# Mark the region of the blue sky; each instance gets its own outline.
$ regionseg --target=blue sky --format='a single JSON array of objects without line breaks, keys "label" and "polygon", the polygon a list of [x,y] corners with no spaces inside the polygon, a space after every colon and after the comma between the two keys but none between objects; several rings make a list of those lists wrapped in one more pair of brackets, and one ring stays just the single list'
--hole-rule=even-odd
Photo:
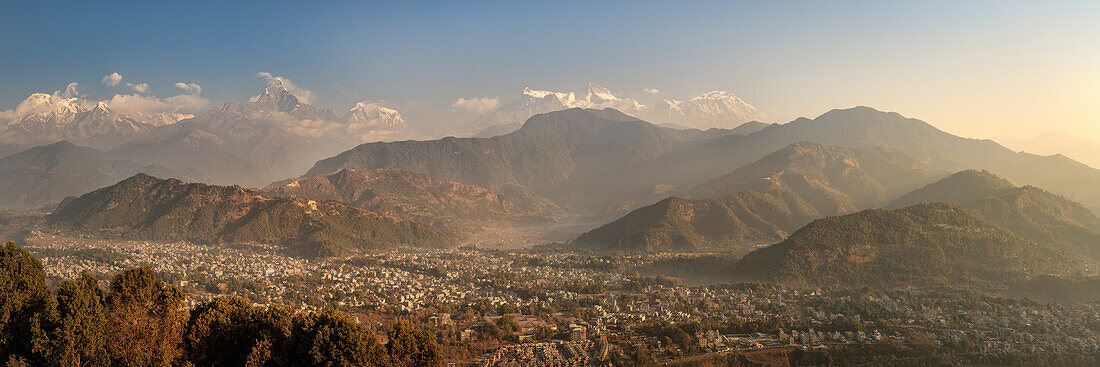
[{"label": "blue sky", "polygon": [[213,103],[243,100],[258,93],[264,83],[255,73],[269,71],[312,91],[320,105],[346,111],[355,101],[383,99],[400,110],[410,122],[443,126],[459,124],[470,117],[450,112],[450,104],[458,97],[499,97],[503,102],[515,98],[525,85],[536,89],[577,90],[592,80],[624,95],[641,95],[642,88],[659,88],[666,97],[685,98],[715,89],[731,90],[768,115],[770,122],[786,122],[798,116],[815,116],[831,108],[866,105],[921,118],[954,133],[970,136],[992,136],[1060,129],[1100,138],[1100,13],[1100,2],[944,1],[739,2],[735,1],[665,2],[648,1],[560,2],[227,2],[201,1],[171,2],[43,2],[0,0],[0,109],[8,109],[33,92],[59,90],[75,80],[91,98],[106,99],[120,90],[99,83],[104,74],[121,73],[125,82],[147,82],[158,97],[179,93],[171,86],[178,82],[197,82]]}]

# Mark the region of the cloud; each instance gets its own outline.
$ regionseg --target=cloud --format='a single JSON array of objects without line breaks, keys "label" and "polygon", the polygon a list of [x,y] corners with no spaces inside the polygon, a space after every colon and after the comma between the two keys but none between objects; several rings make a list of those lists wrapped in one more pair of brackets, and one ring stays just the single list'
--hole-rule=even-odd
[{"label": "cloud", "polygon": [[202,89],[200,85],[196,83],[187,83],[179,82],[174,85],[177,88],[182,89],[185,93],[193,95],[197,95],[201,94]]},{"label": "cloud", "polygon": [[115,72],[114,73],[107,75],[103,77],[101,82],[106,85],[111,86],[118,86],[123,78],[119,73]]},{"label": "cloud", "polygon": [[[70,82],[66,87],[65,91],[59,94],[63,98],[77,98],[82,97],[78,89],[79,85],[77,82]],[[61,91],[53,93],[56,95]]]},{"label": "cloud", "polygon": [[661,91],[655,88],[647,88],[643,89],[643,92],[650,94],[660,94],[661,92]]},{"label": "cloud", "polygon": [[182,94],[165,98],[161,98],[149,95],[133,94],[117,94],[105,102],[114,109],[120,112],[127,113],[153,113],[162,112],[191,113],[201,111],[209,106],[209,101],[196,95],[188,94]]},{"label": "cloud", "polygon": [[452,104],[452,108],[456,110],[465,110],[475,112],[479,114],[483,114],[494,110],[499,104],[499,99],[494,97],[493,98],[487,97],[477,97],[468,99],[464,98],[459,98]]},{"label": "cloud", "polygon": [[146,83],[133,84],[131,83],[126,83],[127,87],[128,87],[139,93],[144,93],[148,92],[150,88],[148,84]]},{"label": "cloud", "polygon": [[301,103],[312,104],[313,100],[312,92],[308,89],[302,88],[293,83],[288,79],[284,77],[274,75],[268,72],[259,72],[256,76],[267,80],[269,86],[276,85],[280,86],[296,97]]}]

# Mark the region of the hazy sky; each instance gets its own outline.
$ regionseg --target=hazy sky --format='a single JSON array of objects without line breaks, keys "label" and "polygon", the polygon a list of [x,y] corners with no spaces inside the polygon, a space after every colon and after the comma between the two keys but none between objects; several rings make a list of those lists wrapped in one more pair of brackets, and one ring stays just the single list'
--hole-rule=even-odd
[{"label": "hazy sky", "polygon": [[[127,83],[147,83],[157,96],[176,95],[175,82],[197,83],[213,103],[248,99],[263,87],[257,71],[272,72],[312,91],[316,104],[344,111],[356,101],[384,99],[413,123],[453,125],[471,117],[450,111],[456,98],[499,97],[502,102],[514,99],[524,87],[576,91],[592,80],[624,95],[641,95],[644,88],[658,88],[668,97],[687,98],[716,88],[732,91],[767,114],[769,122],[785,122],[799,116],[813,117],[832,108],[866,105],[923,119],[945,130],[965,136],[994,136],[1059,129],[1100,139],[1100,1],[1057,2],[1039,1],[786,2],[516,1],[488,2],[243,2],[225,5],[222,1],[54,2],[0,0],[0,109],[8,109],[33,92],[64,89],[67,83],[77,81],[92,98],[108,99]],[[105,86],[100,79],[116,71],[125,78],[120,86]]]}]

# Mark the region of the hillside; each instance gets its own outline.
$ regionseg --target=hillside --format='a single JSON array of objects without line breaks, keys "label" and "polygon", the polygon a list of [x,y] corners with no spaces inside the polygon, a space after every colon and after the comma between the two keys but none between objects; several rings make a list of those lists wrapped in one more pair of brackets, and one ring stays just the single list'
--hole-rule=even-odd
[{"label": "hillside", "polygon": [[875,209],[842,216],[819,219],[798,230],[783,242],[748,254],[734,264],[731,273],[735,279],[776,281],[790,284],[816,286],[844,285],[849,286],[899,287],[976,280],[998,282],[1016,278],[1024,274],[1064,273],[1078,267],[1062,253],[1045,245],[1030,242],[975,216],[961,207],[948,204],[921,204],[891,211]]},{"label": "hillside", "polygon": [[397,168],[418,172],[438,179],[451,180],[496,190],[506,186],[519,185],[568,209],[597,212],[608,205],[649,197],[655,185],[654,180],[630,180],[646,174],[638,168],[638,163],[652,160],[676,148],[682,141],[672,136],[667,130],[610,109],[602,110],[573,109],[533,116],[516,132],[490,138],[446,138],[430,141],[407,141],[364,144],[331,158],[319,161],[305,176],[333,173],[345,168],[362,169]]},{"label": "hillside", "polygon": [[37,208],[48,205],[54,205],[66,197],[85,193],[96,188],[106,186],[140,172],[158,175],[173,175],[171,171],[163,167],[138,164],[126,159],[113,157],[109,154],[95,149],[77,146],[67,141],[62,141],[48,145],[35,147],[0,159],[0,187],[4,188],[0,193],[0,208]]},{"label": "hillside", "polygon": [[[937,171],[953,172],[965,169],[985,169],[993,171],[1016,183],[1036,186],[1071,198],[1094,210],[1100,207],[1100,192],[1091,188],[1100,187],[1100,171],[1060,155],[1045,156],[1013,151],[990,140],[967,139],[944,132],[921,120],[905,117],[896,113],[879,111],[865,106],[847,109],[833,110],[813,119],[800,118],[785,124],[772,125],[747,136],[730,136],[713,139],[699,146],[683,150],[664,159],[670,162],[698,160],[694,167],[672,166],[681,175],[688,175],[697,170],[706,169],[729,172],[794,142],[809,141],[824,144],[848,146],[884,146],[901,152]],[[712,164],[698,157],[722,157],[725,161]]]},{"label": "hillside", "polygon": [[822,215],[837,215],[882,205],[892,198],[914,189],[931,181],[935,175],[928,167],[897,151],[881,147],[854,147],[830,146],[807,142],[800,142],[788,146],[744,167],[695,187],[687,193],[690,197],[703,198],[724,197],[748,190],[764,192],[784,191],[800,198],[813,207]]},{"label": "hillside", "polygon": [[919,203],[936,202],[958,204],[975,214],[1022,237],[1038,242],[1050,244],[1070,254],[1091,257],[1094,261],[1100,258],[1100,220],[1089,210],[1078,203],[1035,187],[1016,187],[1006,180],[987,171],[966,170],[957,173],[898,198],[889,204],[887,208],[899,208]]},{"label": "hillside", "polygon": [[[828,145],[853,146],[883,146],[906,155],[933,172],[951,172],[971,168],[990,169],[1004,174],[1013,181],[1041,187],[1079,201],[1091,208],[1100,208],[1100,193],[1087,188],[1100,186],[1100,171],[1060,156],[1045,157],[1012,151],[991,141],[962,138],[939,130],[925,122],[865,107],[830,111],[814,119],[801,118],[785,124],[770,125],[747,135],[727,134],[701,139],[699,133],[689,137],[609,109],[595,110],[575,109],[536,115],[514,133],[490,138],[446,138],[438,140],[363,144],[330,158],[319,161],[306,175],[330,174],[344,168],[361,169],[399,168],[426,174],[432,177],[496,189],[503,185],[521,185],[574,213],[596,213],[611,207],[635,207],[667,197],[669,193],[681,193],[746,165],[797,142],[812,142]],[[880,183],[897,194],[906,192],[903,185]]]},{"label": "hillside", "polygon": [[333,201],[318,201],[299,198],[274,198],[234,186],[217,186],[160,179],[142,173],[112,185],[75,198],[66,199],[47,219],[48,223],[56,227],[86,232],[100,236],[153,240],[186,240],[202,243],[257,243],[275,245],[304,256],[332,256],[358,250],[385,249],[405,246],[424,247],[443,247],[453,243],[453,236],[429,225],[388,217]]},{"label": "hillside", "polygon": [[344,169],[334,174],[287,180],[270,185],[259,191],[275,196],[294,196],[316,200],[330,200],[342,202],[383,215],[439,225],[444,228],[466,230],[475,230],[483,227],[543,223],[551,221],[553,216],[561,214],[561,210],[547,201],[538,199],[516,187],[511,195],[502,194],[483,188],[451,181],[433,179],[425,175],[397,169],[357,170]]},{"label": "hillside", "polygon": [[782,193],[768,194],[750,191],[722,198],[692,200],[674,197],[633,211],[622,218],[581,235],[571,243],[572,247],[612,251],[690,251],[711,250],[730,251],[741,253],[748,251],[755,245],[775,243],[786,237],[789,232],[819,216],[818,212],[801,200]]},{"label": "hillside", "polygon": [[625,251],[642,250],[731,250],[740,253],[750,250],[755,245],[776,243],[809,221],[823,216],[843,214],[881,205],[890,198],[929,182],[933,174],[924,166],[901,153],[880,147],[841,147],[802,142],[790,145],[755,162],[697,187],[688,193],[694,200],[674,198],[638,209],[611,223],[581,235],[573,244],[578,247]]}]

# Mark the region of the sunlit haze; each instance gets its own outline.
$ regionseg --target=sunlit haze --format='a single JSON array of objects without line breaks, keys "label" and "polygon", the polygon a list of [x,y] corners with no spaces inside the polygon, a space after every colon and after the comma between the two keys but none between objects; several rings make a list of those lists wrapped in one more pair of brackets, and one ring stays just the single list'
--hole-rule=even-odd
[{"label": "sunlit haze", "polygon": [[[814,117],[830,109],[865,105],[929,121],[948,132],[970,137],[1028,136],[1054,129],[1100,138],[1100,3],[1089,1],[1061,2],[1007,1],[839,2],[780,2],[722,1],[673,4],[652,1],[570,2],[422,2],[414,4],[371,2],[274,3],[170,2],[54,3],[7,1],[0,10],[0,109],[10,109],[32,92],[52,92],[74,82],[96,100],[130,92],[125,83],[148,83],[151,94],[163,97],[178,94],[177,82],[198,83],[210,105],[250,99],[263,86],[258,71],[282,76],[313,93],[316,104],[342,111],[363,100],[384,100],[413,124],[434,126],[443,134],[476,119],[471,111],[451,107],[460,98],[496,98],[502,103],[517,98],[524,88],[574,92],[591,81],[647,104],[664,97],[684,99],[717,89],[731,91],[764,113],[766,122],[786,122],[800,116]],[[114,72],[125,77],[118,86],[103,85],[100,79]]]}]

